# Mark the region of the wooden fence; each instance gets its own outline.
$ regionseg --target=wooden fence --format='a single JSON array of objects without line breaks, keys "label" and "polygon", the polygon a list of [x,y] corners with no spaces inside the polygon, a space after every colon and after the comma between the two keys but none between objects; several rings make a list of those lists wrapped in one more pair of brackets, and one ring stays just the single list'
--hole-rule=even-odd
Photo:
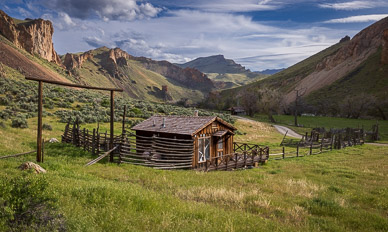
[{"label": "wooden fence", "polygon": [[[234,143],[234,147],[235,153],[225,155],[216,157],[212,157],[199,165],[198,170],[207,171],[213,171],[220,170],[227,171],[237,169],[256,167],[260,164],[267,162],[269,155],[269,148],[267,147],[262,148],[258,145],[242,143]],[[240,150],[240,153],[235,152]]]}]

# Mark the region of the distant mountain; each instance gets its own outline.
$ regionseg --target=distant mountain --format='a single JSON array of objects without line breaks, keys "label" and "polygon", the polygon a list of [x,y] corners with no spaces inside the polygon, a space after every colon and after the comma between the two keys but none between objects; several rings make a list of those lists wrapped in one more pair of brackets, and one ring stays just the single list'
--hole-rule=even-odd
[{"label": "distant mountain", "polygon": [[179,66],[183,68],[190,67],[190,68],[194,68],[204,73],[216,73],[223,74],[227,73],[234,74],[238,74],[247,72],[251,72],[250,71],[249,69],[244,69],[246,68],[241,65],[236,63],[232,60],[231,59],[227,59],[222,55],[216,55],[212,56],[206,57],[201,57],[193,60],[189,62],[182,64],[176,64]]},{"label": "distant mountain", "polygon": [[256,80],[266,77],[266,75],[259,73],[252,72],[241,65],[230,59],[225,59],[224,55],[216,55],[212,56],[206,57],[201,57],[193,60],[189,62],[182,64],[176,64],[183,68],[193,68],[207,74],[208,77],[213,80],[217,88],[222,89],[231,88],[244,85]]},{"label": "distant mountain", "polygon": [[[255,91],[260,88],[269,88],[278,89],[283,95],[285,104],[290,105],[295,99],[295,89],[301,89],[305,90],[304,99],[305,103],[310,105],[318,111],[329,110],[333,107],[332,114],[335,115],[335,110],[341,110],[340,104],[346,98],[352,99],[363,94],[367,94],[376,98],[378,102],[385,101],[388,97],[388,17],[377,22],[366,28],[357,34],[351,39],[347,36],[340,40],[340,42],[294,65],[263,80],[246,85],[238,88],[221,91],[222,101],[226,102],[231,101],[237,96],[248,91]],[[388,109],[381,109],[381,111],[388,112]]]},{"label": "distant mountain", "polygon": [[57,55],[53,46],[52,37],[54,30],[51,21],[39,19],[34,20],[30,19],[22,20],[12,18],[0,10],[0,65],[4,64],[9,72],[19,73],[23,76],[32,76],[44,79],[51,79],[96,86],[113,87],[119,87],[124,89],[124,93],[134,98],[156,101],[177,101],[181,99],[189,99],[194,102],[201,101],[205,95],[215,88],[215,84],[204,73],[192,68],[182,68],[166,61],[157,61],[143,57],[135,57],[118,48],[112,49],[103,47],[82,53],[73,54],[69,53],[61,57]]},{"label": "distant mountain", "polygon": [[286,69],[284,68],[280,69],[268,69],[261,71],[256,72],[259,73],[267,75],[272,75],[282,71]]}]

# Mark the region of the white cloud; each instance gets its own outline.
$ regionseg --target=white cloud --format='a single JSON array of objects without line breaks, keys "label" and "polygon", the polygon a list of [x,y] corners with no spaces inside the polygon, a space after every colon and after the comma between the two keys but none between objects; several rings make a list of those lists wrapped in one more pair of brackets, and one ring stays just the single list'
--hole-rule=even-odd
[{"label": "white cloud", "polygon": [[[234,13],[224,13],[195,10],[171,10],[166,12],[165,16],[147,20],[123,21],[116,21],[110,20],[106,22],[99,20],[85,20],[86,30],[58,31],[54,34],[56,48],[60,53],[85,51],[104,45],[110,47],[120,47],[135,56],[144,56],[158,60],[166,60],[176,63],[182,63],[192,59],[218,54],[223,54],[226,58],[233,59],[252,70],[262,70],[268,68],[281,68],[289,66],[310,56],[337,42],[345,35],[354,35],[357,31],[319,27],[315,24],[300,25],[296,28],[289,28],[285,27],[286,22],[278,24],[281,26],[269,26],[254,20],[250,17]],[[103,34],[97,28],[103,29]],[[84,47],[86,41],[88,46]]]},{"label": "white cloud", "polygon": [[385,6],[388,6],[388,4],[386,1],[382,1],[376,0],[378,1],[352,1],[337,3],[323,3],[318,5],[322,8],[328,8],[338,10],[356,10],[373,8]]},{"label": "white cloud", "polygon": [[353,16],[344,18],[332,19],[324,22],[327,23],[357,23],[364,22],[377,21],[386,17],[388,17],[388,14],[375,14],[371,15],[363,15]]},{"label": "white cloud", "polygon": [[115,20],[130,21],[140,19],[155,17],[162,9],[154,6],[147,2],[139,1],[142,3],[138,3],[138,0],[65,0],[67,1],[59,0],[43,0],[38,3],[52,10],[57,11],[61,11],[66,13],[72,17],[83,19],[87,19],[94,18],[97,14],[103,21]]}]

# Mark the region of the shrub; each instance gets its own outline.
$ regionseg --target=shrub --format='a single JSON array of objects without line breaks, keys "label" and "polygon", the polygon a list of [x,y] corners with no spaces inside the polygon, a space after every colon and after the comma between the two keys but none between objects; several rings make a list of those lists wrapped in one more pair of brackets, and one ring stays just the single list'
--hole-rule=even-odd
[{"label": "shrub", "polygon": [[52,126],[48,124],[44,123],[42,127],[43,130],[47,130],[52,131]]},{"label": "shrub", "polygon": [[19,116],[15,118],[12,121],[11,127],[12,126],[14,128],[28,128],[28,124],[26,118],[23,116]]},{"label": "shrub", "polygon": [[32,176],[28,174],[16,177],[10,180],[0,180],[0,230],[9,231],[65,231],[65,225],[63,217],[56,212],[55,204],[56,200],[48,194],[46,189],[48,182],[40,176]]}]

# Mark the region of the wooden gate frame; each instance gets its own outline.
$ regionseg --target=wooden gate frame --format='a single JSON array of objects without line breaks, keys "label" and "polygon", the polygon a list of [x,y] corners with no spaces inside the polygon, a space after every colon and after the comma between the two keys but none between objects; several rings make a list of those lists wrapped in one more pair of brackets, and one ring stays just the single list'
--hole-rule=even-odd
[{"label": "wooden gate frame", "polygon": [[[42,108],[43,104],[42,100],[43,94],[43,82],[47,83],[52,84],[70,87],[79,88],[99,90],[106,91],[110,91],[110,140],[109,149],[113,149],[114,127],[114,92],[123,92],[123,89],[113,88],[107,88],[88,86],[64,82],[52,80],[43,79],[31,77],[26,77],[27,80],[38,81],[39,85],[38,90],[38,117],[37,140],[37,162],[43,162],[42,151]],[[113,154],[110,157],[110,162],[113,162]]]}]

